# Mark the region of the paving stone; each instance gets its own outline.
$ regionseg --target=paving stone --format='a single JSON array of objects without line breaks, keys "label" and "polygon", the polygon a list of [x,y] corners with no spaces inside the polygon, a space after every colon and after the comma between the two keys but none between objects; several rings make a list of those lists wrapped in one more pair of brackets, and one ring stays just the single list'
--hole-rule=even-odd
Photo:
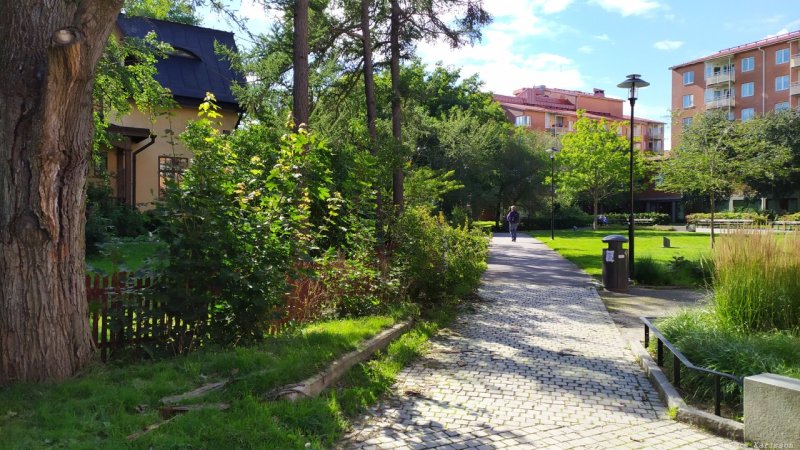
[{"label": "paving stone", "polygon": [[[490,261],[490,268],[479,291],[481,301],[476,304],[475,313],[459,317],[451,328],[433,339],[429,353],[401,371],[391,396],[383,401],[371,416],[363,416],[357,431],[349,434],[337,445],[343,449],[362,448],[366,441],[381,448],[490,448],[621,448],[652,449],[680,447],[719,449],[745,448],[739,444],[669,419],[664,406],[627,349],[595,289],[578,281],[565,283],[556,277],[537,276],[537,271],[509,268]],[[495,238],[491,250],[494,261],[513,261],[518,267],[536,267],[543,273],[549,271],[580,280],[580,273],[549,249],[531,239],[520,237],[514,246]],[[380,434],[390,426],[403,432]],[[421,395],[404,395],[414,391]],[[370,440],[381,434],[379,441]]]}]

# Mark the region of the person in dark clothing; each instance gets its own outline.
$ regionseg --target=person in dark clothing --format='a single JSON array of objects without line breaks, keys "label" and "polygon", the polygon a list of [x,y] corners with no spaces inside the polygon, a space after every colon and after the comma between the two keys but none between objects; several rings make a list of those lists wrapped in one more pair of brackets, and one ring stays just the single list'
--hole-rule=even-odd
[{"label": "person in dark clothing", "polygon": [[512,242],[516,241],[517,233],[517,228],[519,224],[520,220],[520,215],[516,210],[516,206],[511,206],[509,212],[506,217],[509,226],[509,230],[512,238]]}]

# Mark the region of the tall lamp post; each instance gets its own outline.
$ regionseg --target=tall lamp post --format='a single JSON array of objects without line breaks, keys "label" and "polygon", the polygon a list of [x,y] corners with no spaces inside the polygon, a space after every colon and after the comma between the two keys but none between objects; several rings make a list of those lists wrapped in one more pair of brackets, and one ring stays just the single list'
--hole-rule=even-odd
[{"label": "tall lamp post", "polygon": [[552,147],[546,150],[550,158],[551,162],[551,184],[550,188],[551,194],[551,240],[554,240],[554,218],[555,206],[554,197],[555,193],[554,178],[554,160],[555,156],[559,151],[559,149],[555,147]]},{"label": "tall lamp post", "polygon": [[632,74],[627,76],[626,80],[619,84],[617,87],[630,90],[628,99],[631,107],[630,122],[630,149],[629,172],[630,180],[629,184],[630,204],[630,209],[628,230],[629,248],[629,276],[632,277],[634,273],[634,107],[637,97],[638,89],[649,86],[649,83],[640,78],[640,74]]}]

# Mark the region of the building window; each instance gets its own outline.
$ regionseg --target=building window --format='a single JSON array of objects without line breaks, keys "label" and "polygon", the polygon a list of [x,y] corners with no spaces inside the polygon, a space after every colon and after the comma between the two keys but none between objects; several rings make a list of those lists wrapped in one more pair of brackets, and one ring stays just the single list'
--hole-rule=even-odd
[{"label": "building window", "polygon": [[683,84],[686,85],[693,84],[694,82],[694,73],[693,71],[690,71],[683,73]]},{"label": "building window", "polygon": [[790,62],[789,61],[789,50],[790,49],[786,48],[785,49],[777,50],[775,54],[776,54],[776,64],[781,64]]},{"label": "building window", "polygon": [[775,82],[775,89],[776,91],[780,91],[789,89],[789,75],[786,75],[782,76],[776,77]]},{"label": "building window", "polygon": [[530,117],[525,115],[521,115],[523,116],[517,116],[515,119],[515,125],[518,126],[530,126]]},{"label": "building window", "polygon": [[188,168],[189,160],[188,158],[182,157],[160,156],[159,159],[159,197],[163,198],[168,183],[174,182],[179,183],[182,179],[184,171]]},{"label": "building window", "polygon": [[682,121],[682,125],[684,130],[689,128],[690,127],[692,122],[692,118],[690,117],[686,118],[683,118]]},{"label": "building window", "polygon": [[754,116],[754,109],[752,108],[746,108],[741,111],[741,119],[742,121],[746,121],[752,119]]},{"label": "building window", "polygon": [[741,95],[742,97],[746,97],[753,96],[754,94],[754,85],[753,81],[748,83],[742,84],[741,89]]},{"label": "building window", "polygon": [[688,94],[683,96],[683,108],[690,108],[694,106],[693,95],[694,94]]},{"label": "building window", "polygon": [[789,102],[780,102],[782,103],[777,103],[774,108],[775,112],[778,112],[791,109],[790,108],[790,106]]},{"label": "building window", "polygon": [[741,72],[748,72],[754,70],[755,65],[754,58],[755,57],[748,57],[741,60]]}]

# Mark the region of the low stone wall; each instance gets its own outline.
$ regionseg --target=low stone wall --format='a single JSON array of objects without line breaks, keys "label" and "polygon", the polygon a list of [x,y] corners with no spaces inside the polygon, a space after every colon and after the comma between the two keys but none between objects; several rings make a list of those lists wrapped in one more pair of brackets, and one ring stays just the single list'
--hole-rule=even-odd
[{"label": "low stone wall", "polygon": [[800,449],[800,380],[773,374],[767,373],[744,378],[744,394],[745,440],[753,443],[756,448],[793,449]]}]

